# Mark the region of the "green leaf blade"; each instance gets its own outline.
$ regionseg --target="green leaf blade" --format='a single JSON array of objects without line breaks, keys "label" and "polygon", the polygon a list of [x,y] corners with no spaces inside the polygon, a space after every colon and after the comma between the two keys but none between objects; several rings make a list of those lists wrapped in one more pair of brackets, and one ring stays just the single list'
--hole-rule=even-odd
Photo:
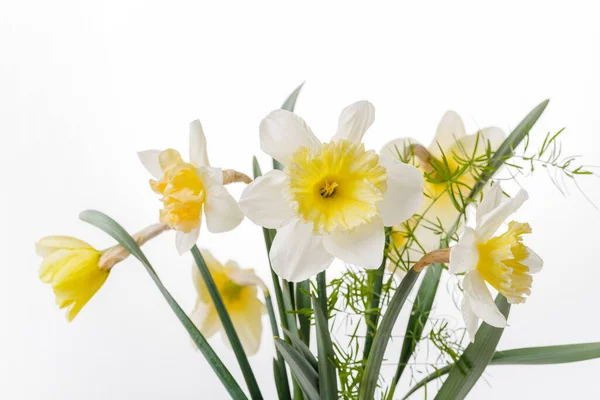
[{"label": "green leaf blade", "polygon": [[306,396],[311,400],[320,400],[318,374],[310,364],[299,351],[281,339],[275,339],[275,344],[278,350],[282,355],[288,365],[298,384]]},{"label": "green leaf blade", "polygon": [[105,214],[94,210],[86,210],[80,214],[80,219],[97,227],[107,233],[135,257],[141,262],[167,302],[213,370],[216,374],[232,398],[236,400],[247,400],[247,398],[229,371],[201,333],[165,287],[151,265],[139,246],[127,231],[111,218]]},{"label": "green leaf blade", "polygon": [[313,294],[312,299],[315,320],[318,355],[318,366],[320,390],[321,399],[326,400],[338,400],[338,395],[336,369],[334,364],[335,356],[329,330],[328,321],[317,299]]},{"label": "green leaf blade", "polygon": [[[475,337],[475,341],[468,346],[457,363],[458,367],[451,370],[449,375],[434,400],[459,400],[464,399],[479,379],[485,369],[491,361],[503,332],[505,328],[498,328],[490,326],[484,322],[479,328]],[[495,303],[502,314],[507,318],[510,311],[510,305],[504,296],[498,293]]]}]

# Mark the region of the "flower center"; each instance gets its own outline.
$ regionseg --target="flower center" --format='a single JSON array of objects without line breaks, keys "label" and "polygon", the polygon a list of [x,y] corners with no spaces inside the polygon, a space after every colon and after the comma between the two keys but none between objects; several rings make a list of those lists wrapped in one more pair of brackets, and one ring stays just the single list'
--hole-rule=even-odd
[{"label": "flower center", "polygon": [[373,151],[365,151],[363,144],[341,139],[324,144],[320,149],[313,150],[303,147],[295,152],[290,163],[285,170],[289,180],[287,195],[294,204],[298,214],[305,222],[313,223],[316,232],[331,232],[337,229],[349,230],[369,221],[378,214],[377,203],[383,199],[383,195],[387,188],[387,175],[384,167],[380,166],[377,154]]},{"label": "flower center", "polygon": [[150,180],[151,188],[157,193],[162,195],[161,201],[164,205],[164,209],[160,211],[160,221],[179,231],[188,232],[200,226],[201,214],[205,198],[205,192],[203,183],[197,172],[196,167],[183,161],[177,150],[169,149],[160,154],[159,161],[164,174],[160,181]]},{"label": "flower center", "polygon": [[526,300],[524,296],[531,294],[532,277],[529,271],[529,267],[523,263],[529,256],[528,248],[522,243],[522,235],[531,233],[531,229],[528,223],[520,223],[512,221],[509,225],[507,232],[488,241],[478,245],[479,257],[477,268],[485,280],[502,294],[512,303],[522,303]]}]

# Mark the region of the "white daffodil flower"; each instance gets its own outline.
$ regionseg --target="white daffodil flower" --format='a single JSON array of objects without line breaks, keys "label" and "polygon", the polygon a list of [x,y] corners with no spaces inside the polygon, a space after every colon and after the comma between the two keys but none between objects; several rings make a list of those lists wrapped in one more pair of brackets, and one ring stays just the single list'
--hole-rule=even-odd
[{"label": "white daffodil flower", "polygon": [[487,194],[477,209],[475,229],[467,227],[456,246],[451,249],[449,265],[450,272],[455,274],[466,273],[463,283],[464,295],[461,307],[463,316],[471,341],[474,341],[480,319],[495,327],[506,327],[506,320],[495,304],[486,282],[507,298],[508,302],[515,304],[526,302],[525,296],[531,293],[532,278],[531,274],[539,272],[543,265],[542,259],[532,250],[522,243],[522,234],[532,233],[528,223],[509,222],[507,231],[501,235],[492,237],[508,217],[518,209],[528,197],[527,192],[520,190],[514,198],[504,198],[500,184],[495,184]]},{"label": "white daffodil flower", "polygon": [[[258,289],[265,290],[264,284],[252,269],[241,269],[236,262],[230,261],[223,265],[219,262],[207,251],[203,250],[202,255],[211,274],[236,331],[246,354],[250,356],[256,354],[259,348],[262,334],[262,316],[266,311],[265,305],[258,297]],[[229,345],[229,343],[219,316],[202,277],[197,267],[192,265],[192,277],[198,296],[193,310],[189,316],[203,335],[208,339],[217,332],[221,331],[223,340]]]},{"label": "white daffodil flower", "polygon": [[[384,145],[380,155],[406,159],[413,153],[415,165],[424,172],[432,172],[431,162],[438,162],[440,166],[444,155],[448,169],[453,172],[461,168],[459,160],[472,159],[478,159],[485,155],[488,148],[492,151],[496,151],[505,139],[505,134],[500,128],[494,127],[484,128],[473,134],[467,135],[462,119],[455,111],[446,111],[439,123],[435,136],[427,149],[415,140],[410,138],[401,138],[393,140]],[[453,202],[449,192],[450,184],[440,179],[434,182],[425,181],[424,188],[426,199],[416,214],[423,215],[425,220],[418,224],[412,220],[408,222],[413,235],[418,241],[420,246],[414,246],[403,254],[403,260],[409,259],[413,262],[417,260],[424,254],[439,248],[440,237],[433,225],[440,225],[446,230],[450,229],[460,215]],[[461,192],[465,198],[478,179],[473,170],[467,169],[459,177],[453,176],[452,181],[452,190]],[[401,251],[407,242],[408,233],[403,225],[393,226],[392,241],[395,248]],[[399,260],[397,255],[392,249],[389,253],[389,257],[392,262],[387,265],[389,270],[404,273],[395,266]]]},{"label": "white daffodil flower", "polygon": [[198,237],[203,213],[204,213],[208,230],[213,233],[219,233],[231,230],[238,226],[244,217],[237,202],[224,187],[223,172],[220,168],[214,168],[209,165],[206,140],[200,120],[190,122],[189,147],[190,162],[184,162],[177,150],[169,149],[164,151],[156,150],[139,151],[138,155],[142,163],[155,180],[150,180],[151,189],[162,196],[161,201],[164,205],[164,209],[160,211],[160,221],[177,231],[176,240],[176,245],[180,254],[185,253],[195,245]]},{"label": "white daffodil flower", "polygon": [[272,267],[279,276],[290,281],[302,281],[325,270],[336,257],[347,263],[374,270],[381,264],[385,241],[384,226],[393,226],[411,217],[419,208],[423,200],[423,176],[416,168],[391,157],[380,157],[372,150],[366,151],[361,141],[366,131],[374,121],[375,109],[368,101],[360,101],[347,107],[342,111],[337,132],[330,142],[321,144],[302,118],[288,111],[274,110],[259,125],[261,149],[285,166],[283,171],[274,170],[257,179],[244,190],[239,204],[247,217],[260,226],[278,230],[270,252]]}]

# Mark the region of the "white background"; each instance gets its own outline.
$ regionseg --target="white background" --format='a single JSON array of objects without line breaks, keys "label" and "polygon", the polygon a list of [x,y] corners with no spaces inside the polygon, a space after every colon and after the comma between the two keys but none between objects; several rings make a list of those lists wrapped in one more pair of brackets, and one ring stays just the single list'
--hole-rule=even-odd
[{"label": "white background", "polygon": [[[200,354],[194,351],[185,332],[136,260],[118,265],[103,288],[70,325],[55,306],[51,288],[39,282],[33,243],[43,235],[72,234],[102,249],[113,244],[105,234],[78,220],[79,211],[90,208],[103,210],[133,232],[155,221],[160,205],[135,154],[139,149],[172,147],[186,152],[188,121],[200,117],[207,132],[211,164],[251,172],[251,155],[257,154],[266,169],[269,157],[260,153],[257,130],[261,118],[278,106],[303,79],[307,81],[296,108],[322,140],[332,136],[340,110],[351,102],[366,98],[375,104],[378,118],[366,138],[367,147],[377,149],[389,139],[410,135],[428,144],[444,111],[450,108],[462,114],[468,131],[494,124],[508,131],[537,103],[551,97],[551,104],[533,132],[536,138],[565,127],[564,154],[584,154],[584,163],[599,164],[600,88],[600,27],[593,2],[474,2],[449,5],[444,2],[421,2],[416,6],[365,3],[249,2],[92,2],[4,1],[0,6],[0,163],[2,215],[0,249],[0,399],[220,399],[228,396]],[[569,196],[562,196],[541,169],[534,178],[521,181],[532,197],[517,216],[532,224],[535,233],[525,240],[545,258],[545,270],[536,277],[533,294],[527,304],[515,307],[499,348],[507,348],[600,340],[598,242],[600,215],[571,184]],[[600,398],[597,376],[600,360],[558,366],[489,368],[470,396],[475,399],[527,399]],[[269,278],[260,230],[247,220],[237,230],[223,235],[201,234],[200,243],[224,261],[229,257]],[[193,305],[194,291],[190,280],[191,256],[178,256],[170,233],[146,246],[146,252],[170,290],[187,310]],[[272,343],[265,328],[262,351],[250,360],[267,399],[275,398],[271,374]],[[579,181],[594,203],[600,203],[599,179],[591,178]],[[232,354],[217,337],[210,341],[239,378]],[[460,317],[445,300],[446,287],[442,284],[438,312]],[[239,197],[242,187],[232,187],[233,194]],[[403,381],[400,394],[410,382]]]}]

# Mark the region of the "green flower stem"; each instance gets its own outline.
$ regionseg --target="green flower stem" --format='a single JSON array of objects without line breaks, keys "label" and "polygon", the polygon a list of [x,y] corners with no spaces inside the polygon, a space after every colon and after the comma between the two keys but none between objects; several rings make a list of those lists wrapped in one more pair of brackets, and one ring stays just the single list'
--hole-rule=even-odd
[{"label": "green flower stem", "polygon": [[317,279],[318,301],[320,306],[326,318],[328,318],[327,290],[326,271],[323,271],[317,275]]},{"label": "green flower stem", "polygon": [[210,272],[198,248],[195,244],[191,250],[193,256],[197,266],[202,276],[210,295],[237,360],[249,390],[252,400],[262,400],[263,398],[257,382],[234,326],[228,313]]},{"label": "green flower stem", "polygon": [[[280,399],[285,400],[291,400],[289,384],[286,371],[285,362],[277,348],[276,349],[276,358],[277,368],[282,372],[281,376],[274,375]],[[265,292],[265,300],[273,337],[275,338],[280,336],[272,300],[269,292]]]},{"label": "green flower stem", "polygon": [[380,314],[380,297],[385,267],[387,260],[387,251],[389,244],[391,229],[386,227],[385,230],[385,244],[382,261],[380,267],[374,271],[368,271],[370,282],[372,279],[372,290],[370,296],[369,307],[366,314],[366,319],[367,329],[363,353],[363,359],[367,360],[369,356],[379,318]]}]

